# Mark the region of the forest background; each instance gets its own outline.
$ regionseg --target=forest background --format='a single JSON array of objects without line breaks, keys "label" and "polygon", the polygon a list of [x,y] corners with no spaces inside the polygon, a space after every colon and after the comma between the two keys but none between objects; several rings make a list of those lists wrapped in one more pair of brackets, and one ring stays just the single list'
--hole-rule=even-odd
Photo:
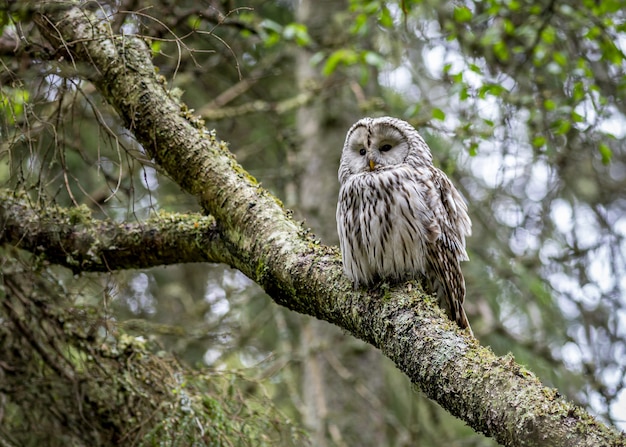
[{"label": "forest background", "polygon": [[[437,165],[448,173],[468,201],[474,232],[467,245],[471,261],[463,265],[468,290],[466,309],[479,343],[533,371],[542,382],[612,427],[626,428],[626,259],[625,70],[626,20],[622,1],[584,1],[576,8],[554,1],[381,2],[377,1],[220,1],[184,2],[127,0],[77,3],[99,32],[139,38],[149,50],[157,78],[182,115],[209,141],[224,140],[238,162],[290,211],[307,241],[322,247],[336,245],[335,213],[339,156],[347,128],[361,116],[395,115],[412,123],[430,144]],[[428,398],[380,351],[331,324],[279,306],[263,270],[269,267],[257,263],[247,276],[234,268],[241,238],[228,226],[235,216],[204,216],[212,201],[198,192],[193,171],[173,173],[164,156],[151,152],[102,80],[110,75],[91,66],[51,18],[67,13],[73,2],[8,2],[0,10],[0,185],[0,247],[2,277],[0,433],[6,445],[144,443],[168,438],[218,444],[487,446],[496,444]],[[133,54],[137,40],[118,40],[118,55]],[[114,395],[104,384],[109,380],[117,384]],[[478,428],[508,446],[505,438]]]}]

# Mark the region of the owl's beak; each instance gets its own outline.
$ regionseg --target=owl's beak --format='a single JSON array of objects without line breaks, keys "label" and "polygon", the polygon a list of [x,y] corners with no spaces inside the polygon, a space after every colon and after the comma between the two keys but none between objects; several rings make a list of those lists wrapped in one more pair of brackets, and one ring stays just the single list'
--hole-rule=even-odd
[{"label": "owl's beak", "polygon": [[373,171],[375,167],[375,163],[374,161],[370,159],[369,162],[370,171]]}]

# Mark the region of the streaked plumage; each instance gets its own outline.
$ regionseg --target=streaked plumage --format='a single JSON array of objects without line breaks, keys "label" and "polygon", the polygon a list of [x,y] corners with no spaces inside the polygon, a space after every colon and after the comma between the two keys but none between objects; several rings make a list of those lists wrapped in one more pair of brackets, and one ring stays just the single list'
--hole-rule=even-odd
[{"label": "streaked plumage", "polygon": [[465,237],[471,235],[471,224],[463,198],[443,172],[433,166],[430,149],[415,129],[405,121],[389,117],[361,119],[349,129],[343,149],[339,171],[340,190],[337,211],[337,223],[345,274],[358,285],[370,285],[380,280],[400,281],[423,275],[431,291],[437,294],[439,304],[461,328],[470,328],[462,306],[465,295],[465,283],[459,262],[469,260],[465,248]]}]

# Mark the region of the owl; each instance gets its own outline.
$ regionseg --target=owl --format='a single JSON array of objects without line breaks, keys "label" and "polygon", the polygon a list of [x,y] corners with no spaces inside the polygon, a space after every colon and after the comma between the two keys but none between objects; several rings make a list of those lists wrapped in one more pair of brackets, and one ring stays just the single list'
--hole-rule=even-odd
[{"label": "owl", "polygon": [[471,329],[462,305],[465,297],[465,283],[459,262],[469,260],[465,246],[465,238],[471,234],[471,225],[465,201],[446,175],[434,166],[430,149],[415,129],[407,122],[392,117],[362,118],[349,129],[343,148],[338,175],[340,184],[337,212],[337,225],[345,274],[357,285],[371,285],[381,280],[396,282],[419,277],[425,277],[429,290],[437,296],[439,304],[460,327]]}]

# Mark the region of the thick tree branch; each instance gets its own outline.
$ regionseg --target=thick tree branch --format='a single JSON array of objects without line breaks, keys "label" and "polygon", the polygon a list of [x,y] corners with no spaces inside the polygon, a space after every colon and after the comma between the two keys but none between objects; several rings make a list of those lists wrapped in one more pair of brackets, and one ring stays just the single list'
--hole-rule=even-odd
[{"label": "thick tree branch", "polygon": [[342,275],[339,256],[335,248],[321,246],[287,215],[280,203],[239,166],[223,144],[183,111],[164,89],[162,80],[155,74],[146,45],[139,39],[111,35],[106,23],[89,12],[66,3],[46,2],[35,20],[54,48],[69,52],[67,60],[92,66],[91,79],[106,99],[116,108],[126,125],[160,166],[182,187],[199,198],[206,211],[215,217],[221,236],[231,255],[230,263],[260,284],[276,302],[292,309],[333,323],[379,348],[430,397],[478,431],[494,437],[504,445],[578,446],[625,445],[624,435],[598,422],[581,409],[566,401],[554,390],[543,387],[536,377],[509,358],[499,358],[454,327],[414,283],[370,292],[353,292],[350,282]]},{"label": "thick tree branch", "polygon": [[204,262],[227,263],[229,259],[228,251],[221,239],[213,218],[194,214],[185,215],[160,213],[140,224],[120,223],[93,219],[87,207],[70,209],[49,206],[45,208],[32,205],[26,196],[18,196],[8,190],[0,190],[0,244],[9,244],[43,256],[50,262],[68,267],[76,273],[83,271],[106,271],[135,268],[144,268],[186,262]]}]

